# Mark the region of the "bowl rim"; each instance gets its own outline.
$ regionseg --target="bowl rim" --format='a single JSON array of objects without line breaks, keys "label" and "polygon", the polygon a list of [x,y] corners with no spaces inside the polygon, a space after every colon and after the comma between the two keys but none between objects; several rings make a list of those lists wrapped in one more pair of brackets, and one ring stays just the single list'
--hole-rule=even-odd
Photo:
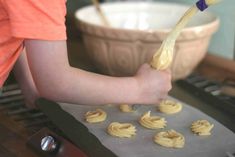
[{"label": "bowl rim", "polygon": [[[153,34],[161,34],[162,36],[167,36],[167,35],[172,29],[173,28],[168,28],[154,29],[146,30],[130,29],[126,29],[115,27],[111,27],[103,25],[99,25],[85,21],[79,18],[78,14],[84,10],[88,8],[92,8],[95,7],[91,4],[78,9],[75,11],[74,15],[77,22],[78,27],[82,25],[86,27],[91,27],[87,29],[99,29],[99,30],[104,31],[111,32],[109,31],[116,32],[121,32],[127,34],[134,34],[132,33],[139,34],[144,34],[148,35]],[[209,31],[205,32],[205,34],[198,35],[201,37],[206,36],[213,33],[219,28],[220,21],[219,16],[209,11],[205,11],[205,13],[213,17],[212,21],[209,22],[201,25],[196,26],[192,26],[186,27],[182,30],[177,40],[181,40],[183,38],[180,36],[184,36],[189,32],[198,32],[198,30],[207,29],[209,29]],[[151,1],[147,2],[133,1],[128,1],[124,2],[106,2],[101,4],[101,7],[107,5],[111,5],[127,3],[138,3],[149,4],[153,3],[157,4],[161,3],[162,4],[166,4],[182,6],[187,7],[192,7],[189,5],[180,3],[170,2],[164,2],[154,1],[156,2]],[[86,28],[83,27],[83,31],[87,32],[86,29]],[[164,37],[163,38],[162,40],[166,38]]]}]

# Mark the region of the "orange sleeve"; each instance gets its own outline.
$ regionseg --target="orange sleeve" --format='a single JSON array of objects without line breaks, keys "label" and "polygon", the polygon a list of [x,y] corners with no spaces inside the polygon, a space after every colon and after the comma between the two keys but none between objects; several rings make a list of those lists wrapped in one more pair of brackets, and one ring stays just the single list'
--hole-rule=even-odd
[{"label": "orange sleeve", "polygon": [[10,21],[12,36],[20,38],[36,39],[49,40],[66,40],[66,32],[65,21],[66,9],[65,0],[4,0],[4,4]]}]

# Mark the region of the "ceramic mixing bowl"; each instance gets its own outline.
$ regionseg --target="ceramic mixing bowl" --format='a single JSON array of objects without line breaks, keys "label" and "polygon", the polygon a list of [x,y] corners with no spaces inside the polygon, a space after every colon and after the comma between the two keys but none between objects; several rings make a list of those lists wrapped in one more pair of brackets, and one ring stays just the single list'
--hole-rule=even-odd
[{"label": "ceramic mixing bowl", "polygon": [[[87,6],[76,11],[75,16],[77,20],[78,29],[82,32],[83,40],[86,50],[95,65],[102,73],[114,76],[129,76],[135,74],[139,67],[144,63],[150,61],[153,55],[157,50],[171,29],[189,7],[185,5],[173,3],[151,2],[117,2],[101,4],[101,7],[107,18],[111,26],[105,26],[97,12],[93,6]],[[176,42],[174,54],[174,59],[171,67],[172,71],[173,80],[183,78],[190,74],[203,58],[207,52],[209,43],[213,33],[215,33],[219,25],[219,19],[211,13],[207,12],[199,12],[183,30]]]}]

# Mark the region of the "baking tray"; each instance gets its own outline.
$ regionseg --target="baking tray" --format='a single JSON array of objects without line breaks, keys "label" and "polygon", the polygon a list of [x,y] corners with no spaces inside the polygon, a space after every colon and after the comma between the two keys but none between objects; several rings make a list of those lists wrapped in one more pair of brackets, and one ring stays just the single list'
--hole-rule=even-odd
[{"label": "baking tray", "polygon": [[[187,156],[194,157],[225,157],[227,152],[235,152],[235,134],[214,119],[205,114],[197,109],[192,107],[191,106],[171,97],[168,98],[182,103],[183,107],[182,111],[178,113],[171,115],[160,113],[157,109],[156,105],[143,105],[139,107],[137,112],[131,113],[124,113],[120,111],[118,106],[112,105],[88,106],[79,105],[75,104],[59,103],[62,109],[70,114],[78,121],[82,123],[87,127],[89,131],[99,139],[102,144],[118,156],[123,157],[154,157],[158,156],[165,157],[172,157],[170,156],[179,157]],[[185,138],[185,147],[180,149],[168,148],[163,147],[153,142],[153,138],[156,133],[161,131],[173,129],[183,134]],[[137,135],[132,138],[117,138],[109,135],[106,131],[107,128],[110,123],[115,122],[126,122],[131,123],[136,126],[137,130]],[[156,115],[164,117],[167,121],[167,127],[163,129],[152,130],[144,128],[138,122],[139,117],[144,113],[148,111],[151,111],[151,115]],[[198,136],[193,134],[190,129],[192,122],[200,119],[205,119],[214,124],[211,136]],[[95,110],[96,108],[100,108],[106,111],[107,115],[107,120],[101,123],[93,124],[85,122],[84,116],[87,111]]]}]

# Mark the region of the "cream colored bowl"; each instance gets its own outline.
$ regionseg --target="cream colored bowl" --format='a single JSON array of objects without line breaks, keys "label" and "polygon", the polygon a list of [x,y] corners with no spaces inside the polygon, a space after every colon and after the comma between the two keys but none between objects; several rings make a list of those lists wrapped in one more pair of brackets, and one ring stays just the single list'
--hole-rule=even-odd
[{"label": "cream colored bowl", "polygon": [[[172,3],[148,2],[116,2],[114,3],[106,3],[101,6],[107,18],[111,25],[111,27],[104,26],[99,16],[93,6],[87,6],[76,11],[75,15],[79,29],[82,33],[83,39],[87,52],[97,67],[102,73],[115,76],[129,76],[135,74],[141,64],[150,61],[153,55],[157,50],[171,29],[183,14],[189,7],[184,5]],[[176,43],[175,50],[175,57],[171,68],[173,73],[173,79],[176,80],[185,77],[191,73],[192,71],[205,56],[212,34],[218,29],[219,23],[219,19],[214,15],[208,12],[200,12],[193,19],[187,27],[181,33]]]}]

